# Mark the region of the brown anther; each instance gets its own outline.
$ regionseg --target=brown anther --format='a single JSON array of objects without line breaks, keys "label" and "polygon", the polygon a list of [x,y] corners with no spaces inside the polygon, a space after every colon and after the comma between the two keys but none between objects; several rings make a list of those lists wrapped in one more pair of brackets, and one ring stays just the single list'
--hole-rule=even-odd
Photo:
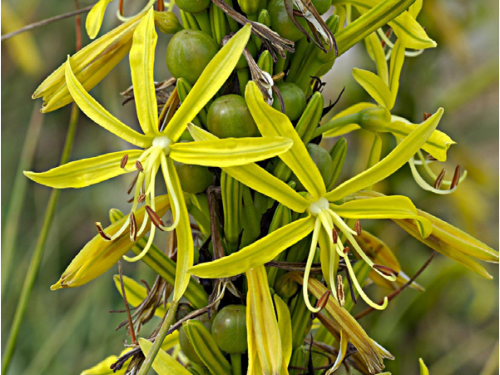
[{"label": "brown anther", "polygon": [[123,156],[121,160],[120,166],[121,168],[125,168],[127,164],[129,156],[127,155],[129,154],[127,154]]},{"label": "brown anther", "polygon": [[360,220],[357,220],[355,224],[354,228],[358,236],[361,236],[362,232],[362,230]]},{"label": "brown anther", "polygon": [[[392,28],[389,28],[386,32],[385,34],[387,38],[390,38],[392,34]],[[382,47],[383,48],[384,48],[386,44],[384,40],[381,41]]]},{"label": "brown anther", "polygon": [[339,304],[343,307],[345,304],[345,294],[343,280],[342,275],[338,274],[337,277],[337,286],[336,290],[337,294],[337,298],[339,302]]},{"label": "brown anther", "polygon": [[387,276],[398,276],[398,272],[391,268],[386,266],[375,264],[374,263],[373,268],[378,270],[382,273]]},{"label": "brown anther", "polygon": [[344,254],[348,254],[350,250],[350,248],[349,247],[345,247],[343,250]]},{"label": "brown anther", "polygon": [[130,237],[131,241],[135,242],[137,238],[137,225],[134,213],[132,211],[130,214]]},{"label": "brown anther", "polygon": [[434,184],[434,188],[439,189],[445,176],[446,172],[447,171],[443,168],[442,170],[436,179],[435,183]]},{"label": "brown anther", "polygon": [[316,304],[316,308],[319,308],[321,312],[326,306],[328,302],[329,297],[331,293],[330,289],[329,291],[328,289],[319,299]]},{"label": "brown anther", "polygon": [[335,229],[334,227],[332,230],[333,243],[336,244],[337,244],[338,238],[338,234],[336,230]]},{"label": "brown anther", "polygon": [[458,184],[460,180],[461,172],[460,167],[458,164],[455,169],[454,175],[450,186],[450,190],[455,188]]},{"label": "brown anther", "polygon": [[145,208],[148,215],[154,225],[161,230],[164,230],[161,228],[165,226],[162,220],[150,206],[146,205]]},{"label": "brown anther", "polygon": [[273,76],[272,77],[273,81],[276,82],[281,80],[286,75],[284,74],[286,73],[282,72],[277,74]]},{"label": "brown anther", "polygon": [[136,168],[141,172],[145,171],[144,170],[142,164],[138,159],[135,164]]},{"label": "brown anther", "polygon": [[424,112],[423,117],[424,121],[426,121],[431,115],[431,113]]},{"label": "brown anther", "polygon": [[146,195],[144,194],[140,194],[137,198],[137,202],[140,203],[144,202],[146,197]]},{"label": "brown anther", "polygon": [[105,240],[110,241],[111,239],[104,231],[100,222],[95,222],[95,225],[100,236]]}]

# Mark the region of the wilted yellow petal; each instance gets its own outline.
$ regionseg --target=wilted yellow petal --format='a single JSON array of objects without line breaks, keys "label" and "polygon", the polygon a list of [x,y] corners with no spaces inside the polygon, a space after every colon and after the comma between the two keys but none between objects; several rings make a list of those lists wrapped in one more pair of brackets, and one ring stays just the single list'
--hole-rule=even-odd
[{"label": "wilted yellow petal", "polygon": [[89,35],[90,39],[94,39],[97,35],[101,27],[106,9],[108,4],[114,0],[99,0],[93,7],[88,14],[86,20],[86,26],[87,34]]},{"label": "wilted yellow petal", "polygon": [[[43,185],[58,189],[69,188],[80,188],[92,185],[129,172],[142,154],[142,150],[127,150],[114,153],[106,154],[97,157],[71,162],[52,169],[48,171],[39,173],[25,171],[24,175],[36,182]],[[129,168],[129,171],[121,167],[121,159],[128,154],[128,160],[125,168]]]}]

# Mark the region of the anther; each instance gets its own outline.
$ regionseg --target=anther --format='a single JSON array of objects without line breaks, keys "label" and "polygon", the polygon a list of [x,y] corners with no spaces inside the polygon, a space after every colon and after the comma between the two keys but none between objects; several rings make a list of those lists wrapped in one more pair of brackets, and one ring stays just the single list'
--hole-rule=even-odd
[{"label": "anther", "polygon": [[454,175],[450,186],[450,190],[455,188],[458,184],[460,179],[461,171],[460,172],[460,167],[458,164],[455,169]]},{"label": "anther", "polygon": [[443,167],[443,169],[440,173],[436,179],[435,183],[434,184],[434,188],[439,189],[445,176],[446,172],[446,171]]},{"label": "anther", "polygon": [[99,234],[104,240],[110,241],[111,239],[104,231],[100,222],[95,222],[96,227]]},{"label": "anther", "polygon": [[426,121],[431,115],[430,113],[424,112],[423,117],[424,121]]},{"label": "anther", "polygon": [[387,276],[398,276],[398,272],[397,272],[391,268],[386,266],[375,264],[372,267],[378,270],[382,273]]},{"label": "anther", "polygon": [[357,220],[355,224],[354,228],[358,236],[361,236],[362,232],[362,230],[360,220]]},{"label": "anther", "polygon": [[336,290],[337,294],[337,299],[342,308],[345,304],[345,293],[342,275],[338,274],[337,277],[337,286]]},{"label": "anther", "polygon": [[138,159],[135,164],[136,168],[141,172],[145,171],[144,170],[142,164]]},{"label": "anther", "polygon": [[122,169],[126,167],[128,160],[129,157],[127,153],[126,155],[123,156],[121,160],[120,166]]},{"label": "anther", "polygon": [[137,202],[140,203],[144,202],[146,197],[146,195],[144,194],[140,194],[137,199]]},{"label": "anther", "polygon": [[134,213],[132,211],[130,214],[130,237],[131,241],[135,242],[137,237],[137,225]]},{"label": "anther", "polygon": [[161,228],[165,226],[162,220],[150,206],[146,205],[145,208],[148,215],[154,225],[161,230],[164,230]]},{"label": "anther", "polygon": [[335,229],[334,227],[332,230],[333,243],[336,244],[337,244],[338,238],[338,234],[336,230]]},{"label": "anther", "polygon": [[318,312],[324,309],[326,306],[328,302],[329,297],[331,293],[330,289],[329,291],[328,289],[319,299],[316,304],[316,308],[319,308],[320,310]]},{"label": "anther", "polygon": [[345,247],[343,250],[344,255],[345,254],[348,254],[350,250],[350,248],[349,247]]}]

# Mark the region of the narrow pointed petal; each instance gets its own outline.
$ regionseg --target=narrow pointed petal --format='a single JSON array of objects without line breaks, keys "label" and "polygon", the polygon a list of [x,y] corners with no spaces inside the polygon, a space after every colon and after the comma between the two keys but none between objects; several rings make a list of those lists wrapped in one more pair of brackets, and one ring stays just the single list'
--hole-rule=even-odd
[{"label": "narrow pointed petal", "polygon": [[265,237],[242,249],[230,255],[211,262],[197,265],[187,270],[192,274],[204,278],[218,278],[235,276],[255,267],[265,264],[273,259],[284,250],[308,235],[314,229],[315,220],[309,216],[278,229]]},{"label": "narrow pointed petal", "polygon": [[242,54],[250,37],[251,31],[251,25],[247,24],[234,35],[229,41],[216,55],[210,62],[205,69],[184,101],[170,121],[165,130],[165,134],[174,141],[177,141],[184,131],[188,123],[191,122],[200,111],[207,103],[219,90],[232,73]]},{"label": "narrow pointed petal", "polygon": [[391,92],[389,88],[385,82],[377,75],[369,71],[355,68],[353,70],[353,76],[355,79],[368,93],[378,104],[387,108],[390,109],[392,108],[391,101]]},{"label": "narrow pointed petal", "polygon": [[130,62],[132,78],[137,115],[141,127],[144,133],[148,135],[153,135],[158,133],[158,110],[154,80],[154,64],[155,50],[157,42],[157,35],[155,30],[154,13],[153,7],[148,12],[142,19],[134,33],[132,47],[130,53]]},{"label": "narrow pointed petal", "polygon": [[334,373],[340,366],[345,358],[346,353],[347,351],[348,341],[347,334],[342,330],[340,330],[340,343],[338,355],[333,366],[329,369],[325,375],[330,375]]},{"label": "narrow pointed petal", "polygon": [[286,303],[275,293],[274,299],[278,320],[278,325],[281,339],[283,354],[284,367],[288,367],[292,354],[292,329],[290,311]]},{"label": "narrow pointed petal", "polygon": [[280,137],[265,137],[255,138],[230,138],[211,141],[206,141],[172,144],[170,156],[175,160],[182,163],[216,167],[222,168],[243,165],[271,158],[288,150],[292,145],[292,141],[286,138]]},{"label": "narrow pointed petal", "polygon": [[[274,199],[291,209],[297,212],[304,212],[309,205],[309,202],[288,185],[259,166],[255,164],[249,164],[237,167],[229,167],[223,168],[226,173],[254,190]],[[197,141],[205,141],[218,139],[216,136],[190,123],[188,128],[193,138]]]},{"label": "narrow pointed petal", "polygon": [[101,27],[106,9],[108,5],[112,0],[99,0],[93,7],[88,14],[86,20],[86,27],[87,33],[91,39],[95,39]]},{"label": "narrow pointed petal", "polygon": [[[69,188],[80,188],[92,185],[112,178],[127,173],[126,168],[132,169],[136,162],[142,154],[143,150],[127,150],[118,152],[107,154],[92,158],[71,162],[49,170],[45,172],[38,173],[26,171],[24,172],[25,176],[38,183],[47,186],[58,189]],[[129,155],[125,168],[121,167],[120,163],[125,155]]]},{"label": "narrow pointed petal", "polygon": [[443,114],[444,111],[441,107],[437,112],[413,131],[388,155],[377,164],[340,185],[325,196],[329,201],[335,201],[374,184],[386,178],[395,172],[410,160],[432,134],[436,128]]},{"label": "narrow pointed petal", "polygon": [[[76,256],[64,272],[59,281],[51,286],[51,290],[81,286],[87,283],[101,275],[115,265],[121,257],[131,249],[146,233],[138,233],[135,242],[132,242],[128,233],[125,233],[120,237],[114,241],[106,241],[98,234],[91,240],[86,245]],[[164,195],[156,198],[157,212],[163,216],[169,208],[168,196]],[[127,216],[105,228],[105,232],[112,235],[119,230],[127,219]],[[145,208],[143,207],[135,212],[135,217],[138,223],[142,223],[145,217]]]},{"label": "narrow pointed petal", "polygon": [[67,86],[73,98],[80,109],[93,121],[107,130],[130,143],[140,147],[148,147],[151,145],[152,139],[135,131],[124,124],[110,113],[89,94],[75,76],[72,70],[69,56],[68,58],[65,71]]},{"label": "narrow pointed petal", "polygon": [[260,266],[249,270],[246,273],[248,283],[247,306],[247,316],[250,316],[253,334],[253,338],[260,363],[264,374],[282,374],[282,367],[283,363],[281,338],[278,324],[269,288],[267,273],[264,266]]},{"label": "narrow pointed petal", "polygon": [[288,138],[293,141],[293,145],[288,152],[281,154],[280,157],[295,174],[302,183],[306,189],[316,200],[325,194],[326,190],[321,174],[309,155],[305,146],[287,116],[270,106],[266,103],[260,90],[254,82],[249,82],[246,88],[245,94],[245,98],[250,111],[260,131],[263,136],[280,136]]},{"label": "narrow pointed petal", "polygon": [[127,367],[131,360],[131,358],[124,362],[122,369],[117,371],[113,373],[113,370],[109,367],[116,362],[118,358],[125,354],[127,352],[131,350],[131,348],[128,348],[121,352],[119,356],[113,355],[106,358],[94,366],[80,373],[80,375],[125,375]]},{"label": "narrow pointed petal", "polygon": [[331,204],[330,207],[335,213],[344,218],[351,219],[410,219],[415,220],[419,228],[420,233],[423,238],[428,237],[432,231],[432,223],[427,219],[418,215],[417,210],[409,198],[402,196],[386,196],[376,198],[355,200],[347,202],[341,205],[337,205]]},{"label": "narrow pointed petal", "polygon": [[[160,375],[190,375],[190,373],[183,365],[173,358],[163,350],[159,350],[157,355],[152,365],[153,369]],[[149,341],[143,338],[139,338],[140,348],[146,357],[153,344]]]}]

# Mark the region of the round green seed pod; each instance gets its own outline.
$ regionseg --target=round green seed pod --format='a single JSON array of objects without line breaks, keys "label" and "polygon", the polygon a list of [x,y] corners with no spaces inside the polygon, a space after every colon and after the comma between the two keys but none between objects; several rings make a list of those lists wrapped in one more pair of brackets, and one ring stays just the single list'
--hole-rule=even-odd
[{"label": "round green seed pod", "polygon": [[[271,21],[272,29],[285,38],[295,42],[301,39],[305,36],[296,26],[287,14],[284,3],[284,0],[271,0],[268,5],[267,9],[271,17]],[[307,30],[308,27],[307,23],[303,17],[297,17],[298,22]]]},{"label": "round green seed pod", "polygon": [[237,354],[245,352],[247,349],[247,338],[246,315],[246,307],[242,305],[229,305],[220,310],[213,322],[212,327],[212,335],[219,348],[229,354]]},{"label": "round green seed pod", "polygon": [[176,15],[172,12],[167,11],[161,12],[155,11],[154,16],[155,24],[162,33],[169,34],[174,34],[184,29],[183,28],[180,23]]},{"label": "round green seed pod", "polygon": [[242,11],[246,14],[250,14],[252,15],[256,13],[261,9],[260,6],[260,1],[256,0],[238,0],[238,3]]},{"label": "round green seed pod", "polygon": [[[201,365],[204,365],[203,361],[200,359],[186,334],[182,326],[179,330],[179,343],[182,351],[191,362]],[[210,331],[215,317],[216,316],[212,315],[211,319],[208,319],[208,315],[206,313],[194,319],[203,323],[206,328]]]},{"label": "round green seed pod", "polygon": [[[293,121],[299,118],[302,114],[306,106],[306,100],[305,95],[301,88],[297,85],[293,83],[281,83],[277,85],[277,86],[280,91],[283,98],[285,109],[285,114]],[[273,94],[274,101],[272,106],[276,109],[281,111],[281,104],[277,96]]]},{"label": "round green seed pod", "polygon": [[193,86],[207,65],[217,53],[219,48],[215,41],[207,34],[201,31],[193,30],[184,30],[174,35],[167,47],[166,60],[167,67],[174,78],[184,78]]},{"label": "round green seed pod", "polygon": [[[328,185],[333,175],[334,171],[334,166],[331,158],[329,153],[325,149],[318,145],[311,143],[306,146],[308,152],[316,166],[317,166],[324,181],[325,185]],[[304,190],[304,187],[295,175],[290,178],[297,183],[297,190]]]},{"label": "round green seed pod", "polygon": [[176,0],[175,3],[180,9],[186,12],[192,13],[195,14],[195,13],[199,13],[207,9],[211,2],[210,0]]},{"label": "round green seed pod", "polygon": [[191,165],[182,163],[176,163],[175,167],[183,190],[187,193],[194,194],[198,194],[203,192],[212,184],[213,180],[213,175],[207,167],[195,165]]},{"label": "round green seed pod", "polygon": [[238,137],[251,137],[257,135],[257,127],[242,96],[232,94],[220,97],[213,102],[209,109],[207,119],[207,126],[209,131],[220,138]]},{"label": "round green seed pod", "polygon": [[312,2],[319,14],[321,15],[327,12],[330,8],[332,4],[332,0],[312,0]]}]

